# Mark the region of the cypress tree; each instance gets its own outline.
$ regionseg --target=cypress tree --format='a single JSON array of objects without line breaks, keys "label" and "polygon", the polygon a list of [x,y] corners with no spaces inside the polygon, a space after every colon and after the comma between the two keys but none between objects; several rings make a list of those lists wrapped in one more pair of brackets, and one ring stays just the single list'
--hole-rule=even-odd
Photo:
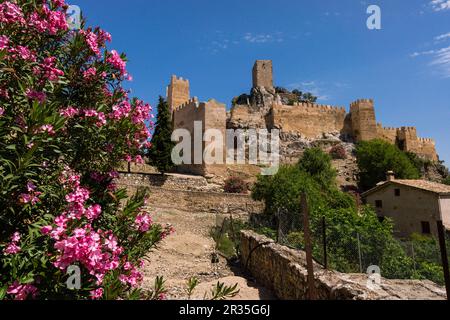
[{"label": "cypress tree", "polygon": [[157,108],[158,112],[155,130],[152,140],[152,145],[148,151],[149,163],[154,166],[163,174],[169,171],[174,166],[171,157],[172,150],[176,144],[170,140],[173,131],[173,127],[168,103],[164,98],[160,96]]}]

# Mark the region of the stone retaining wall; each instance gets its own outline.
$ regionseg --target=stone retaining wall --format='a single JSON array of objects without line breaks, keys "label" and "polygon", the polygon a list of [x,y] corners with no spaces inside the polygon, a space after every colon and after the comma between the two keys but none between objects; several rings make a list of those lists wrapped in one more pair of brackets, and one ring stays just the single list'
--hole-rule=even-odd
[{"label": "stone retaining wall", "polygon": [[[272,240],[251,231],[241,231],[241,261],[245,267],[250,252],[257,247],[250,257],[248,265],[248,270],[256,279],[262,285],[273,291],[279,299],[288,300],[304,300],[307,296],[307,284],[306,257],[304,252],[287,248],[287,247],[277,244]],[[333,271],[324,270],[320,265],[314,264],[315,276],[315,286],[318,299],[325,300],[443,300],[446,296],[444,289],[429,281],[403,280],[394,280],[382,279],[381,284],[377,290],[372,290],[367,287],[368,275],[360,274],[345,274]]]},{"label": "stone retaining wall", "polygon": [[263,203],[253,200],[249,195],[233,194],[211,191],[215,189],[210,187],[204,178],[178,175],[171,175],[164,178],[160,175],[121,174],[120,179],[117,180],[119,186],[127,188],[131,194],[141,187],[148,187],[150,190],[149,206],[153,208],[171,208],[190,211],[215,213],[222,214],[230,214],[245,215],[261,213],[264,209]]}]

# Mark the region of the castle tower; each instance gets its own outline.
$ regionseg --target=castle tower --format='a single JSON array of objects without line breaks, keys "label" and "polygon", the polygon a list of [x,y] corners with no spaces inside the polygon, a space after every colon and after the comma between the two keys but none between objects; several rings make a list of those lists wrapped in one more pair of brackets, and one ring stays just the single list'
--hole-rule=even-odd
[{"label": "castle tower", "polygon": [[376,117],[375,116],[374,101],[370,99],[361,99],[352,103],[350,107],[351,120],[352,134],[356,142],[365,141],[369,141],[378,138],[377,129]]},{"label": "castle tower", "polygon": [[273,89],[273,68],[272,61],[270,60],[257,60],[254,65],[253,70],[253,88],[262,87],[264,87],[268,89]]},{"label": "castle tower", "polygon": [[419,141],[417,133],[417,129],[414,127],[402,127],[398,129],[397,134],[397,144],[400,149],[407,152],[418,152],[419,148]]},{"label": "castle tower", "polygon": [[167,101],[172,112],[178,107],[190,100],[190,86],[189,81],[182,78],[178,78],[177,76],[173,75],[170,83],[167,89]]}]

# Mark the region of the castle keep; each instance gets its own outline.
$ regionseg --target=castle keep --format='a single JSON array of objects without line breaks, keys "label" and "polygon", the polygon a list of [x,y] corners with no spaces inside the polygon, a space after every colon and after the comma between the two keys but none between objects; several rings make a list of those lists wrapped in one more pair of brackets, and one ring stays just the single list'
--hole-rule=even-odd
[{"label": "castle keep", "polygon": [[[195,121],[201,121],[203,134],[207,129],[220,130],[225,138],[225,129],[279,129],[282,133],[282,140],[288,137],[292,142],[292,137],[301,137],[307,139],[318,139],[327,134],[335,134],[345,141],[367,141],[379,138],[396,145],[402,150],[414,153],[423,158],[434,161],[438,160],[434,141],[430,139],[418,138],[416,127],[387,128],[377,122],[374,101],[370,99],[361,99],[351,102],[349,112],[343,107],[306,103],[290,102],[289,97],[293,93],[278,92],[273,83],[273,71],[272,60],[257,60],[253,68],[253,87],[250,95],[244,95],[234,100],[231,110],[227,112],[226,106],[214,100],[206,102],[199,102],[197,98],[190,98],[189,81],[173,76],[167,90],[167,99],[172,112],[174,129],[183,128],[188,130],[194,136],[194,125]],[[204,165],[192,165],[185,168],[189,172],[199,174],[207,174],[209,168]]]}]

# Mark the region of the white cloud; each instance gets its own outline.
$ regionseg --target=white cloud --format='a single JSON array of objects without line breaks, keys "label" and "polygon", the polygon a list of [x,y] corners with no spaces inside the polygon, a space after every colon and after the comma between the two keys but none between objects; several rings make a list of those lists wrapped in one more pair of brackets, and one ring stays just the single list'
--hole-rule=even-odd
[{"label": "white cloud", "polygon": [[430,3],[434,11],[438,11],[449,10],[450,8],[450,0],[432,0]]},{"label": "white cloud", "polygon": [[262,34],[264,33],[257,34],[253,34],[255,33],[247,32],[243,37],[244,40],[250,43],[265,43],[278,42],[282,42],[284,41],[282,33]]},{"label": "white cloud", "polygon": [[420,52],[416,52],[410,55],[413,59],[420,56],[431,55],[433,56],[432,60],[429,65],[431,65],[438,68],[442,75],[446,77],[450,77],[450,46],[439,49]]},{"label": "white cloud", "polygon": [[449,38],[450,38],[450,31],[449,33],[443,34],[438,36],[434,38],[436,42],[437,41],[440,41],[445,40]]}]

